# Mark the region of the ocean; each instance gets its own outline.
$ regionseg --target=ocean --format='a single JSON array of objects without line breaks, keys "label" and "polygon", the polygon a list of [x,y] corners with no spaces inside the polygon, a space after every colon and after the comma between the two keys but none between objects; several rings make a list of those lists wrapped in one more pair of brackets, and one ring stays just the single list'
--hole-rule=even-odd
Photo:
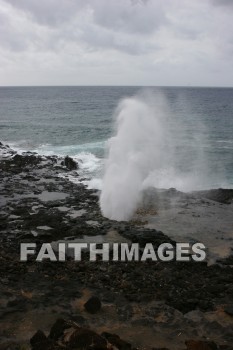
[{"label": "ocean", "polygon": [[[160,126],[164,133],[158,134],[163,140],[161,148],[159,142],[151,149],[150,158],[157,157],[156,167],[146,175],[150,177],[157,176],[157,182],[149,181],[150,186],[153,182],[156,187],[174,187],[180,190],[190,190],[216,188],[220,187],[233,188],[233,88],[163,87],[11,87],[0,87],[0,140],[20,152],[31,151],[46,155],[70,155],[80,163],[79,175],[92,187],[101,188],[104,171],[105,161],[108,156],[107,141],[119,131],[120,124],[116,125],[117,113],[117,107],[120,101],[137,96],[149,95],[150,104],[154,104],[153,108],[155,116],[159,113]],[[143,123],[146,116],[142,114],[134,121],[132,108],[132,123]],[[135,131],[134,125],[130,123],[128,132],[129,146],[131,138]],[[139,142],[143,142],[148,134],[144,133]],[[156,108],[156,103],[159,103],[159,112]],[[119,142],[118,147],[125,147]],[[163,163],[162,169],[158,159]],[[171,162],[173,170],[170,172]],[[171,148],[166,148],[167,143]],[[71,177],[74,182],[76,177]],[[161,104],[163,110],[161,114]],[[166,156],[170,152],[170,157]]]}]

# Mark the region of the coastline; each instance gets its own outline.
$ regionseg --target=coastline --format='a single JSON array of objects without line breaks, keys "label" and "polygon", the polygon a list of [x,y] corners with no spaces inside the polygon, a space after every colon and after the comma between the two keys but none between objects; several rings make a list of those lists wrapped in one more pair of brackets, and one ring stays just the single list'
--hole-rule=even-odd
[{"label": "coastline", "polygon": [[[233,259],[232,255],[210,266],[206,263],[182,262],[102,262],[94,263],[85,259],[78,263],[71,260],[56,263],[45,261],[38,263],[32,260],[26,263],[19,262],[19,243],[24,242],[48,243],[66,239],[81,239],[85,236],[106,238],[111,241],[122,240],[143,244],[150,242],[156,246],[164,242],[174,243],[174,239],[156,229],[156,221],[155,208],[148,207],[146,213],[138,213],[130,222],[119,222],[106,219],[101,214],[98,203],[98,191],[88,189],[81,183],[75,184],[60,175],[69,175],[76,166],[71,160],[65,163],[64,159],[54,156],[43,157],[33,153],[17,154],[6,146],[0,144],[0,148],[5,155],[0,161],[1,193],[0,207],[1,225],[1,290],[0,298],[2,302],[0,312],[1,334],[1,349],[10,344],[30,347],[29,340],[39,328],[47,334],[57,318],[64,318],[84,327],[89,327],[98,333],[107,332],[116,333],[134,347],[145,348],[154,348],[185,349],[186,340],[211,341],[230,350],[233,339],[233,328],[232,306],[233,288],[232,271]],[[214,200],[215,205],[211,206],[211,211],[224,198],[232,204],[232,189],[227,192],[211,191],[196,193],[195,206],[200,209],[201,201]],[[92,295],[97,295],[102,304],[101,310],[93,315],[85,311],[84,304]],[[164,204],[168,196],[176,197],[177,191],[169,191],[163,196]]]}]

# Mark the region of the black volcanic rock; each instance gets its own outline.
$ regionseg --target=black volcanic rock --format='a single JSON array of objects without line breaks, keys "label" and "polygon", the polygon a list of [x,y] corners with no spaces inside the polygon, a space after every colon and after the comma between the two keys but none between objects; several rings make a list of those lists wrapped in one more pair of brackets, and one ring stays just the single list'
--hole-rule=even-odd
[{"label": "black volcanic rock", "polygon": [[70,327],[70,325],[63,319],[57,319],[57,320],[53,325],[50,331],[49,338],[53,339],[54,340],[58,340],[63,334],[64,330]]},{"label": "black volcanic rock", "polygon": [[42,157],[31,154],[27,154],[23,155],[16,154],[13,158],[14,164],[20,167],[24,167],[30,165],[30,166],[34,166],[41,162],[41,158]]},{"label": "black volcanic rock", "polygon": [[228,305],[224,310],[228,315],[233,316],[233,303],[232,305]]},{"label": "black volcanic rock", "polygon": [[31,343],[32,350],[51,350],[53,349],[53,345],[51,341],[46,337],[43,331],[39,330],[33,335],[33,336],[30,340],[30,345]]},{"label": "black volcanic rock", "polygon": [[207,199],[208,199],[221,203],[225,204],[229,204],[232,203],[233,199],[233,189],[226,189],[218,188],[220,189],[215,189],[204,191],[197,191],[193,192],[194,195],[199,197],[201,196]]},{"label": "black volcanic rock", "polygon": [[[206,262],[175,262],[149,261],[143,262],[132,261],[102,262],[100,258],[97,263],[90,262],[88,253],[83,252],[82,261],[76,263],[71,255],[63,262],[52,262],[46,259],[41,262],[35,260],[41,246],[44,242],[55,242],[66,239],[70,240],[81,239],[86,235],[95,237],[116,231],[123,239],[133,243],[139,243],[141,249],[149,242],[156,248],[162,243],[170,243],[174,246],[174,241],[158,230],[147,228],[132,221],[120,222],[109,220],[101,215],[97,191],[88,189],[81,183],[73,183],[67,180],[67,168],[59,165],[62,159],[58,157],[41,157],[28,152],[14,159],[14,152],[0,145],[0,149],[3,155],[0,162],[0,286],[0,300],[0,316],[3,327],[0,331],[0,350],[4,340],[12,342],[12,327],[20,326],[23,317],[28,323],[31,310],[35,315],[32,326],[42,329],[45,333],[38,331],[31,342],[33,350],[73,349],[83,346],[87,349],[106,349],[106,339],[108,349],[130,349],[130,344],[114,335],[111,328],[115,324],[134,328],[131,340],[139,327],[154,328],[155,338],[160,331],[169,349],[169,340],[176,339],[179,343],[178,349],[185,349],[184,340],[196,338],[201,334],[208,339],[218,342],[219,350],[229,350],[233,341],[231,316],[225,315],[229,323],[222,325],[218,321],[215,311],[225,306],[225,312],[231,312],[233,289],[232,271],[230,258],[220,261],[221,265],[215,264],[208,266]],[[173,189],[158,194],[164,204],[169,203],[171,197],[181,197],[185,206],[194,197],[195,206],[200,207],[194,196],[179,193]],[[29,255],[27,263],[19,263],[19,244],[33,242],[37,245],[35,255]],[[86,290],[99,297],[93,303],[91,310],[98,313],[92,318],[81,306]],[[95,332],[81,326],[92,327],[94,321],[96,329],[104,329],[108,334],[96,337]],[[206,320],[204,311],[212,311],[216,321]],[[221,195],[228,201],[231,191],[220,190]],[[49,335],[48,323],[60,317],[53,326]],[[153,210],[153,201],[158,197],[156,193],[150,195]],[[210,203],[213,213],[209,220],[214,216],[215,203]],[[223,216],[227,206],[223,204],[220,208]],[[101,309],[101,302],[106,303],[106,307],[98,314]],[[200,346],[205,344],[189,343],[189,346]],[[91,348],[90,341],[93,337],[95,346]],[[137,306],[144,312],[137,315]],[[25,339],[29,336],[21,332],[20,336]],[[13,342],[21,341],[17,334]],[[113,312],[107,312],[109,303]],[[159,349],[156,341],[153,347]],[[99,225],[89,225],[97,221]],[[212,191],[205,191],[205,196]],[[230,239],[226,244],[233,244]],[[219,344],[225,344],[223,349]],[[10,349],[20,348],[15,346]],[[202,200],[204,196],[198,196]]]},{"label": "black volcanic rock", "polygon": [[47,340],[47,338],[44,333],[43,331],[39,330],[33,335],[33,336],[30,340],[31,345],[34,346],[35,344],[43,342]]},{"label": "black volcanic rock", "polygon": [[72,349],[90,349],[107,350],[107,343],[106,339],[89,329],[84,329],[86,328],[78,327],[71,336],[69,342],[69,347]]},{"label": "black volcanic rock", "polygon": [[98,312],[101,308],[101,302],[99,298],[94,296],[90,298],[84,305],[85,308],[87,312],[94,314]]},{"label": "black volcanic rock", "polygon": [[63,160],[62,165],[66,166],[68,170],[73,171],[71,170],[76,170],[78,169],[78,165],[77,164],[71,157],[67,156],[64,158],[64,162]]},{"label": "black volcanic rock", "polygon": [[132,347],[131,344],[121,339],[118,335],[109,333],[108,332],[104,332],[103,334],[102,332],[102,336],[108,340],[108,342],[118,349],[121,350],[131,350]]}]

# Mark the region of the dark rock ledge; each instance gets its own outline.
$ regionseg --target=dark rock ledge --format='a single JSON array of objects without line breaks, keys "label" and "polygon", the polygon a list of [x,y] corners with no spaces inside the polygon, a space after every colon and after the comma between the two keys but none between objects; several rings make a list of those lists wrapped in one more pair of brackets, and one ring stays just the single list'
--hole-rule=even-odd
[{"label": "dark rock ledge", "polygon": [[[114,349],[123,350],[136,350],[132,344],[122,339],[117,335],[113,333],[103,332],[99,334],[88,328],[82,327],[78,325],[73,321],[61,319],[57,319],[53,325],[48,336],[46,336],[44,332],[40,330],[37,331],[30,340],[31,348],[33,350],[77,349],[110,350]],[[190,339],[185,341],[183,349],[190,350],[231,350],[232,346],[221,345],[219,346],[215,343],[211,341],[195,340]],[[153,347],[153,350],[169,350],[166,348],[159,348]]]},{"label": "dark rock ledge", "polygon": [[[84,236],[104,236],[110,232],[116,232],[123,238],[133,242],[138,242],[142,246],[149,242],[157,246],[164,242],[175,243],[162,232],[146,229],[136,222],[117,222],[106,219],[101,214],[98,203],[98,192],[89,190],[81,183],[73,184],[66,177],[72,170],[74,176],[78,176],[77,169],[73,171],[73,162],[63,163],[64,159],[57,157],[43,157],[33,153],[17,154],[7,146],[0,144],[0,240],[0,349],[30,349],[29,338],[33,349],[85,348],[100,349],[110,348],[125,349],[137,347],[146,348],[193,349],[232,349],[233,337],[233,323],[231,314],[233,295],[232,261],[229,259],[225,264],[209,266],[205,263],[157,262],[98,262],[94,264],[85,256],[79,264],[68,258],[66,262],[55,263],[48,261],[37,263],[32,259],[26,263],[19,263],[19,243],[24,242],[35,242],[39,244],[67,238],[75,240]],[[101,302],[95,313],[89,313],[83,305],[90,299],[86,294],[98,297]],[[56,327],[52,325],[59,316],[71,321],[59,321],[64,329],[56,332]],[[127,335],[122,336],[122,329],[134,329]],[[224,200],[230,201],[230,194],[224,193]],[[32,337],[39,327],[42,330]],[[104,329],[104,333],[92,330]],[[144,331],[149,336],[140,336]],[[120,330],[113,332],[112,327]],[[72,333],[67,332],[72,327]]]}]

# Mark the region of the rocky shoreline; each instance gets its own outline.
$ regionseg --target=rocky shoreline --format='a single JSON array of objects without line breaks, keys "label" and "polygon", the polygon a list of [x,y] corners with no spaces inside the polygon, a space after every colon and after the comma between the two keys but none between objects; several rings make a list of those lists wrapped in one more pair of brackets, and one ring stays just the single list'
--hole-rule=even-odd
[{"label": "rocky shoreline", "polygon": [[[96,242],[109,241],[120,241],[137,242],[142,246],[149,242],[157,246],[164,242],[176,243],[162,232],[145,224],[145,219],[156,214],[148,205],[130,222],[119,222],[108,220],[101,215],[98,203],[98,191],[88,189],[81,183],[72,183],[67,178],[69,174],[78,177],[78,165],[69,157],[62,159],[56,156],[44,157],[29,152],[19,155],[7,146],[0,143],[0,229],[1,233],[0,264],[0,349],[28,349],[89,348],[96,349],[115,348],[120,349],[142,348],[197,349],[232,349],[233,337],[233,260],[232,255],[210,266],[205,262],[102,262],[92,263],[85,257],[80,263],[68,258],[66,262],[56,262],[44,261],[39,263],[32,259],[27,262],[19,262],[19,244],[23,242],[34,242],[38,244],[68,239],[73,241],[92,236]],[[233,190],[215,190],[194,193],[190,198],[206,199],[231,206],[233,195]],[[86,302],[94,296],[99,300],[101,305],[97,311],[91,314],[85,307]],[[62,320],[59,324],[62,330],[56,339],[51,338],[51,328],[58,319]],[[94,344],[88,342],[92,336],[101,342]],[[177,196],[176,191],[170,191],[166,196]],[[72,330],[64,334],[65,329]]]}]

